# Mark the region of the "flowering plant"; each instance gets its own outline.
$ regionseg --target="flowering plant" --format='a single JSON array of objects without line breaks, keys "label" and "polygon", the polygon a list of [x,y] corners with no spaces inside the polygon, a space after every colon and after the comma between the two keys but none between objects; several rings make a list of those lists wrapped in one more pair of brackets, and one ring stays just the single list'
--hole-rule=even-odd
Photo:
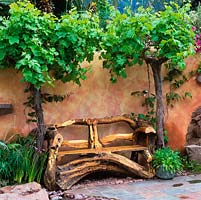
[{"label": "flowering plant", "polygon": [[192,29],[195,33],[196,35],[195,40],[196,52],[201,52],[201,33],[197,30],[196,26],[193,26]]},{"label": "flowering plant", "polygon": [[201,52],[201,33],[199,34],[197,34],[195,39],[196,45],[196,52]]},{"label": "flowering plant", "polygon": [[192,29],[194,32],[196,36],[195,39],[196,52],[199,52],[200,54],[201,50],[201,4],[199,4],[196,9],[190,12],[190,16],[192,21],[193,26]]}]

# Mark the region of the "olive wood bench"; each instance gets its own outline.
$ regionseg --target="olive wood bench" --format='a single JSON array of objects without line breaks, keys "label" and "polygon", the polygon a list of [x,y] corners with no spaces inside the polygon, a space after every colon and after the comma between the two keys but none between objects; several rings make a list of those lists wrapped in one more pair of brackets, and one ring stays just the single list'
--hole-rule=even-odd
[{"label": "olive wood bench", "polygon": [[[146,125],[140,125],[129,117],[125,115],[121,116],[115,116],[102,118],[88,119],[81,119],[69,120],[61,124],[58,124],[47,126],[47,132],[46,136],[49,150],[48,162],[44,178],[44,182],[47,188],[51,190],[58,187],[63,190],[68,189],[89,174],[101,171],[107,171],[130,176],[136,176],[144,178],[151,178],[155,175],[150,164],[152,160],[151,152],[155,142],[155,131],[152,126]],[[85,140],[65,140],[60,130],[73,125],[74,126],[88,126],[88,138]],[[107,135],[101,138],[98,132],[98,126],[119,123],[127,123],[132,131],[129,133],[118,133]],[[127,155],[128,152],[130,152],[130,156]]]}]

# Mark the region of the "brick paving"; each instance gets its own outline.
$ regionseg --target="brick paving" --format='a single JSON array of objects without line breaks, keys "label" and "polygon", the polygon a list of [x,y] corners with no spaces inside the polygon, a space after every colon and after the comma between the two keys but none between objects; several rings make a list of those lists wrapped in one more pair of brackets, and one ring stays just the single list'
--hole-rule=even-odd
[{"label": "brick paving", "polygon": [[118,200],[148,200],[146,199],[153,200],[179,200],[183,199],[188,200],[201,200],[201,174],[197,175],[180,176],[176,177],[172,180],[165,180],[155,179],[147,180],[139,182],[126,183],[114,185],[100,185],[88,186],[83,188],[79,188],[71,190],[71,193],[76,194],[83,194],[93,196],[102,196],[110,198],[114,198]]}]

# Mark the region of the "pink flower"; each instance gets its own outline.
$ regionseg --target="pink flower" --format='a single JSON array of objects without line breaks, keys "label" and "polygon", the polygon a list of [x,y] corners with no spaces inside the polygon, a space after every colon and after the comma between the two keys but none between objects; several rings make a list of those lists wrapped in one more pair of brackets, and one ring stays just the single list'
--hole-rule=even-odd
[{"label": "pink flower", "polygon": [[196,52],[200,53],[201,51],[201,47],[197,48],[196,47]]},{"label": "pink flower", "polygon": [[[196,52],[201,53],[201,32],[200,34],[196,34],[195,41]],[[194,32],[196,29],[196,27],[193,26],[192,29]]]},{"label": "pink flower", "polygon": [[196,29],[196,27],[194,25],[192,28],[192,31],[195,31]]},{"label": "pink flower", "polygon": [[200,35],[197,35],[195,40],[196,44],[196,52],[199,52],[200,54],[201,50],[201,39]]}]

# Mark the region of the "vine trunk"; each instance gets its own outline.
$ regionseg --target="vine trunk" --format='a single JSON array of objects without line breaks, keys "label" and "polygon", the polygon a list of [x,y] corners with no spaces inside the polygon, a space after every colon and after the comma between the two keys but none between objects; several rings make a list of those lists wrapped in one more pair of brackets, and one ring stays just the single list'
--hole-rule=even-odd
[{"label": "vine trunk", "polygon": [[37,142],[37,147],[39,151],[42,151],[43,147],[44,138],[45,134],[45,128],[44,117],[43,112],[42,105],[41,90],[34,87],[34,85],[31,85],[31,91],[33,96],[34,102],[33,108],[34,108],[36,116],[37,125],[38,129]]},{"label": "vine trunk", "polygon": [[163,99],[162,82],[162,75],[161,71],[162,65],[159,61],[158,63],[155,59],[155,62],[151,62],[150,65],[152,69],[153,73],[155,89],[156,97],[156,127],[158,139],[157,142],[157,146],[160,147],[164,147],[164,136],[163,132],[164,120],[164,104]]}]

